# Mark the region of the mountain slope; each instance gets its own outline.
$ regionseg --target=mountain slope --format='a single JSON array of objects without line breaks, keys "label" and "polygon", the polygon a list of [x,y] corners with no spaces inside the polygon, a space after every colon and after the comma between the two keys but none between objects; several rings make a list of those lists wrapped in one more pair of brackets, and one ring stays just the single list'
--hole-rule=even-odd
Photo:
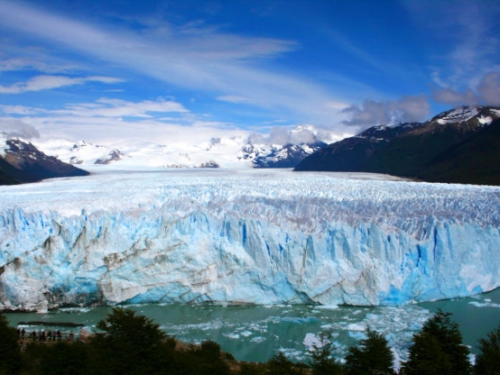
[{"label": "mountain slope", "polygon": [[306,157],[327,146],[327,144],[319,141],[313,143],[291,144],[280,145],[258,144],[255,145],[250,142],[242,146],[241,151],[237,158],[244,160],[251,160],[253,168],[293,168]]},{"label": "mountain slope", "polygon": [[9,138],[1,133],[0,138],[0,185],[7,185],[40,181],[47,178],[71,176],[81,176],[88,175],[88,172],[77,168],[69,164],[62,162],[54,157],[45,155],[29,142],[16,138]]},{"label": "mountain slope", "polygon": [[284,139],[277,140],[266,137],[235,136],[219,137],[212,137],[200,143],[184,143],[174,139],[167,144],[162,144],[137,140],[129,140],[107,145],[93,144],[82,140],[76,143],[63,140],[37,140],[36,146],[49,155],[54,155],[61,161],[86,168],[92,168],[96,165],[112,165],[112,168],[140,168],[144,167],[163,168],[245,168],[293,168],[307,156],[327,145],[320,138],[316,136],[314,127],[298,127],[285,134]]},{"label": "mountain slope", "polygon": [[431,181],[482,184],[500,184],[500,177],[498,171],[497,153],[500,136],[500,109],[491,107],[462,107],[443,113],[422,124],[403,124],[392,128],[381,126],[373,127],[355,136],[330,145],[305,159],[294,169],[298,171],[350,171],[382,173]]}]

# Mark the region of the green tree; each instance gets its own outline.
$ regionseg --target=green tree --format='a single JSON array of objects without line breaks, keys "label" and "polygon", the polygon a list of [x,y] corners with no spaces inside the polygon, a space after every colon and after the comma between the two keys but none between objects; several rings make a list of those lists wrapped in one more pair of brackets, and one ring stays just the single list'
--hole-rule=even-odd
[{"label": "green tree", "polygon": [[495,330],[494,330],[488,334],[486,339],[479,339],[479,349],[480,353],[476,356],[476,360],[474,368],[474,373],[477,375],[500,375],[500,326]]},{"label": "green tree", "polygon": [[89,373],[89,349],[87,344],[76,342],[77,343],[59,342],[53,345],[47,345],[40,360],[40,374],[45,375],[83,375]]},{"label": "green tree", "polygon": [[224,375],[229,374],[229,367],[226,362],[222,358],[222,352],[219,344],[212,340],[207,340],[202,342],[200,348],[193,351],[194,359],[193,364],[196,364],[196,375]]},{"label": "green tree", "polygon": [[159,374],[164,373],[169,369],[165,367],[168,363],[169,353],[173,352],[166,334],[160,330],[159,325],[148,318],[137,315],[132,310],[115,307],[105,320],[101,320],[96,327],[104,332],[95,334],[91,341],[91,346],[94,352],[92,357],[93,361],[93,371],[97,374],[118,374],[122,375],[129,374]]},{"label": "green tree", "polygon": [[4,315],[0,314],[0,375],[7,374],[15,374],[19,373],[21,366],[21,356],[18,341],[18,334],[15,328],[9,326],[9,323]]},{"label": "green tree", "polygon": [[353,347],[349,348],[349,353],[346,358],[345,366],[348,374],[352,375],[395,374],[392,368],[394,360],[394,356],[389,347],[387,341],[383,335],[376,332],[367,327],[366,333],[368,338],[361,340],[359,347]]},{"label": "green tree", "polygon": [[268,374],[267,369],[267,365],[264,363],[254,363],[244,362],[240,364],[240,375],[266,375]]},{"label": "green tree", "polygon": [[278,354],[273,356],[267,363],[268,375],[294,375],[302,373],[294,367],[294,363],[287,359],[284,354],[280,351]]},{"label": "green tree", "polygon": [[449,357],[444,353],[438,340],[433,335],[423,332],[421,332],[413,336],[413,345],[409,352],[409,359],[402,369],[402,373],[405,375],[439,375],[452,374],[452,365]]},{"label": "green tree", "polygon": [[[431,374],[438,373],[441,375],[469,375],[471,372],[471,365],[468,358],[469,354],[468,348],[463,344],[461,334],[457,323],[451,321],[451,314],[438,310],[436,314],[424,324],[421,332],[414,335],[414,345],[410,348],[409,355],[409,360],[403,367],[404,374]],[[440,368],[439,373],[424,364],[431,361],[434,361],[434,368]],[[426,369],[431,372],[424,372],[424,368]]]},{"label": "green tree", "polygon": [[311,354],[310,366],[312,369],[314,375],[333,375],[342,373],[342,367],[337,363],[333,357],[334,346],[331,342],[331,332],[326,331],[319,334],[319,345],[313,343],[313,348],[310,354]]}]

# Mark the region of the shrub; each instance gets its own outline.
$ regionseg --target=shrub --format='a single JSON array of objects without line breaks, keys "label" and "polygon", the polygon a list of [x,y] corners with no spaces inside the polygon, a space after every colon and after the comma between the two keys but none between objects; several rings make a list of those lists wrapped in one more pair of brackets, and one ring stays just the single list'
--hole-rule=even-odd
[{"label": "shrub", "polygon": [[474,371],[476,375],[500,375],[500,326],[495,330],[494,330],[488,334],[486,339],[479,339],[479,353],[476,357],[476,363],[475,361]]},{"label": "shrub", "polygon": [[367,327],[366,333],[367,335],[366,339],[361,340],[359,347],[351,347],[347,356],[345,365],[348,375],[354,375],[389,374],[394,374],[392,367],[393,365],[394,357],[389,347],[386,339],[380,334]]},{"label": "shrub", "polygon": [[19,373],[21,366],[21,357],[18,342],[18,334],[15,328],[9,326],[9,323],[4,315],[0,314],[0,374],[15,374]]},{"label": "shrub", "polygon": [[167,370],[161,366],[165,364],[165,358],[171,352],[165,342],[166,334],[160,330],[159,325],[148,318],[136,315],[131,309],[114,308],[112,312],[106,319],[99,322],[97,328],[104,332],[95,335],[91,341],[91,346],[94,353],[93,358],[93,371],[97,374],[118,374],[122,375],[129,374],[159,374]]},{"label": "shrub", "polygon": [[[410,348],[409,355],[409,360],[403,367],[403,373],[408,375],[412,374],[469,375],[471,372],[471,365],[468,358],[469,354],[469,349],[462,343],[462,337],[457,324],[451,321],[451,313],[445,313],[439,310],[436,314],[424,324],[421,332],[414,335],[413,341],[414,345]],[[430,363],[435,363],[432,369]]]},{"label": "shrub", "polygon": [[311,352],[310,368],[311,367],[314,375],[330,375],[341,374],[342,370],[341,366],[337,363],[333,357],[333,353],[334,347],[330,342],[331,336],[331,332],[320,332],[319,337],[320,345],[313,344],[313,349]]}]

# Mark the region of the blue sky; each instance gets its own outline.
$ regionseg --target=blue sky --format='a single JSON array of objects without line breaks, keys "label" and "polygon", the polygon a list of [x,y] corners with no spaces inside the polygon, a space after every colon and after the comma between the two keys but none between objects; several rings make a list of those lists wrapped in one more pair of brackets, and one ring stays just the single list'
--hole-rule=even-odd
[{"label": "blue sky", "polygon": [[24,134],[108,142],[128,137],[158,140],[168,133],[170,142],[177,134],[190,135],[266,133],[275,128],[289,128],[299,125],[312,125],[332,131],[339,139],[372,125],[424,120],[445,109],[464,104],[483,104],[500,105],[500,62],[499,27],[500,3],[492,0],[463,1],[392,0],[242,1],[132,1],[102,0],[0,1],[0,130],[17,129]]}]

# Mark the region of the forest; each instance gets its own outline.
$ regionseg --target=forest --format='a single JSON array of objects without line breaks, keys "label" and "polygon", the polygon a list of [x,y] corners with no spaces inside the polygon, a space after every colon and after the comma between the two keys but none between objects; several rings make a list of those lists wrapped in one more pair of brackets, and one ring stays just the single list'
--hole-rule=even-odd
[{"label": "forest", "polygon": [[204,341],[199,345],[181,343],[161,330],[158,324],[150,319],[123,308],[114,308],[110,314],[96,326],[99,331],[85,340],[71,340],[54,338],[51,342],[21,338],[18,330],[9,326],[8,321],[4,315],[0,315],[0,375],[14,374],[25,375],[70,375],[90,374],[103,375],[139,375],[143,374],[164,375],[228,375],[232,374],[253,375],[290,375],[300,374],[323,375],[435,375],[500,375],[500,326],[478,341],[478,352],[472,365],[470,359],[470,350],[463,343],[458,324],[452,321],[451,314],[440,310],[433,315],[413,337],[408,359],[396,372],[393,368],[394,358],[385,336],[367,327],[366,336],[358,345],[350,348],[345,358],[335,358],[332,353],[334,349],[328,332],[321,332],[319,343],[310,351],[310,360],[306,363],[294,362],[279,352],[266,363],[253,363],[236,361],[230,353],[223,352],[218,343],[210,340]]}]

